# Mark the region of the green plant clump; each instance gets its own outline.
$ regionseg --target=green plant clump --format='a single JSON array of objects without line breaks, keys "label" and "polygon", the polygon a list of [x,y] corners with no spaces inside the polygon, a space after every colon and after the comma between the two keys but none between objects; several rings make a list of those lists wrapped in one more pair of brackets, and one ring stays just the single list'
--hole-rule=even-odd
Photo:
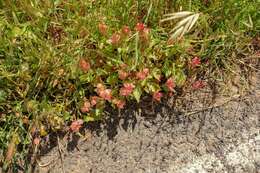
[{"label": "green plant clump", "polygon": [[[13,163],[13,172],[17,171],[15,165],[27,165],[24,157],[28,154],[30,146],[36,145],[37,141],[32,144],[33,140],[46,136],[51,131],[64,130],[67,124],[73,120],[70,130],[78,132],[78,126],[85,122],[100,120],[106,105],[110,105],[121,110],[130,99],[139,102],[143,95],[151,95],[155,101],[160,101],[162,97],[174,95],[185,86],[190,86],[197,90],[207,84],[203,74],[209,74],[218,81],[225,81],[226,74],[231,74],[240,62],[253,52],[251,41],[260,32],[260,0],[231,0],[227,1],[217,0],[212,1],[204,0],[178,0],[174,1],[160,0],[102,0],[90,1],[80,0],[76,1],[72,0],[61,1],[57,0],[6,0],[0,2],[0,147],[0,160],[6,164]],[[169,20],[163,20],[176,14],[180,16]],[[179,12],[191,12],[183,16]],[[191,14],[195,14],[188,20],[184,21]]]}]

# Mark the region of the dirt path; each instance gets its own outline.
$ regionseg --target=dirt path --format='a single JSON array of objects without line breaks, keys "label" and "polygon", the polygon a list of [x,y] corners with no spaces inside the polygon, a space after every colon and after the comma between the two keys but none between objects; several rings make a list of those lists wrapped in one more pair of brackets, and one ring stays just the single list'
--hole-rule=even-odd
[{"label": "dirt path", "polygon": [[187,116],[179,114],[172,109],[160,105],[155,116],[143,115],[138,115],[138,110],[129,109],[125,112],[121,113],[122,117],[118,118],[117,113],[113,114],[114,117],[101,126],[99,131],[95,132],[84,141],[79,141],[77,147],[70,143],[62,143],[61,147],[63,158],[63,165],[59,157],[59,153],[57,147],[53,149],[40,159],[40,163],[46,163],[54,159],[52,163],[45,167],[37,167],[35,172],[45,172],[58,173],[62,172],[62,165],[64,166],[64,172],[69,173],[91,172],[94,173],[144,173],[210,173],[214,172],[219,173],[260,173],[260,123],[259,119],[260,113],[260,84],[257,89],[241,100],[238,99],[218,108],[214,108],[192,115]]}]

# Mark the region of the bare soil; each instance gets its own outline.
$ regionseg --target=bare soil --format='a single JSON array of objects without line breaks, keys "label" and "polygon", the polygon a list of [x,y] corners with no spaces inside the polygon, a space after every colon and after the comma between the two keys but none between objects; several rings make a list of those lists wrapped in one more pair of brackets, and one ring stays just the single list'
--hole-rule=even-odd
[{"label": "bare soil", "polygon": [[[71,173],[89,172],[96,173],[184,173],[225,173],[260,173],[260,85],[258,81],[257,87],[252,90],[248,95],[223,102],[224,98],[220,98],[221,102],[212,107],[209,106],[209,96],[206,91],[202,92],[196,96],[199,99],[194,99],[194,95],[186,98],[185,108],[179,110],[175,107],[171,107],[169,103],[163,103],[159,105],[143,104],[139,105],[133,104],[120,113],[116,112],[110,112],[110,117],[101,123],[94,123],[87,126],[84,130],[84,137],[80,138],[76,135],[68,134],[64,137],[60,137],[59,145],[45,147],[41,152],[41,156],[36,167],[35,172],[43,173],[47,172],[54,173],[58,173],[62,172]],[[190,112],[196,109],[199,111]],[[260,79],[258,74],[257,80]]]}]

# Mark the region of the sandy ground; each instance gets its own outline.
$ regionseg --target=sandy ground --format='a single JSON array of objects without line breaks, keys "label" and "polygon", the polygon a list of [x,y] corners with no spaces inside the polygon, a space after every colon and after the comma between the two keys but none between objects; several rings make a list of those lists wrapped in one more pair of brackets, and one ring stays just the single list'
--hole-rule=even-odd
[{"label": "sandy ground", "polygon": [[[85,135],[85,139],[78,140],[78,137],[73,137],[68,140],[68,137],[61,139],[59,147],[49,148],[42,152],[43,156],[39,160],[40,166],[36,167],[35,172],[43,173],[47,172],[54,173],[62,173],[60,172],[73,173],[89,172],[96,173],[185,173],[260,173],[260,86],[258,81],[258,87],[252,91],[249,95],[229,102],[221,106],[209,109],[190,115],[182,114],[174,108],[162,104],[155,107],[152,114],[152,106],[147,106],[145,112],[133,105],[119,115],[117,112],[111,113],[112,117],[101,124],[93,125],[87,128]],[[198,104],[191,103],[186,105],[186,110],[193,110],[193,104],[197,108]]]}]

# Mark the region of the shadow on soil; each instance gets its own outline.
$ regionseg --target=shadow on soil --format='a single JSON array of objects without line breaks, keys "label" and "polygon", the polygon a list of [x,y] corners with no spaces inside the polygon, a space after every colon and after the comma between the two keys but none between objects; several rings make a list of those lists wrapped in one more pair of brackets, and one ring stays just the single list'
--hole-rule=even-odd
[{"label": "shadow on soil", "polygon": [[[163,120],[166,117],[168,122],[173,125],[177,124],[182,123],[181,117],[182,113],[174,108],[175,103],[173,101],[170,105],[168,101],[167,103],[168,98],[163,99],[160,103],[153,102],[151,97],[148,96],[143,98],[139,104],[135,102],[131,102],[127,105],[125,109],[121,110],[116,110],[109,106],[105,111],[107,115],[102,121],[96,122],[91,122],[86,125],[81,129],[80,133],[84,136],[86,131],[96,136],[99,136],[105,132],[107,136],[108,140],[113,140],[118,133],[119,127],[126,131],[134,131],[137,123],[138,116],[140,116],[151,125],[156,124],[155,120],[158,114],[165,117],[159,117]],[[42,145],[38,152],[36,157],[39,158],[48,154],[54,148],[58,146],[58,138],[67,140],[67,151],[70,152],[76,149],[79,150],[77,146],[81,137],[79,135],[68,132],[59,132],[57,133],[52,133],[47,136],[43,139]],[[36,167],[36,158],[29,157],[29,161],[32,167],[32,172],[34,172]],[[170,113],[161,114],[164,111],[171,112]],[[175,115],[170,117],[169,115]]]}]

